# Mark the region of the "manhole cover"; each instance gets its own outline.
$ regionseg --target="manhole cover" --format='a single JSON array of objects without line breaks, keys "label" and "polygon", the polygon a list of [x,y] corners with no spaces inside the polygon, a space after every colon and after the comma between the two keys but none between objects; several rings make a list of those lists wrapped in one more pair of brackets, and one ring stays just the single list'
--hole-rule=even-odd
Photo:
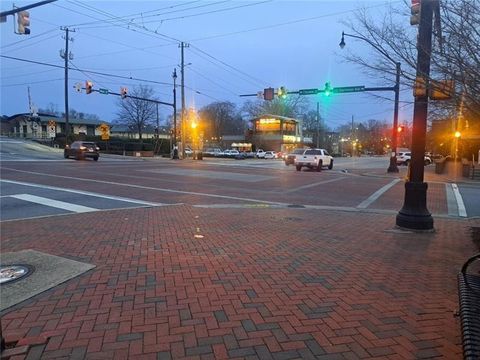
[{"label": "manhole cover", "polygon": [[0,285],[8,283],[19,279],[25,276],[30,274],[33,270],[33,268],[29,266],[25,265],[5,265],[0,267]]}]

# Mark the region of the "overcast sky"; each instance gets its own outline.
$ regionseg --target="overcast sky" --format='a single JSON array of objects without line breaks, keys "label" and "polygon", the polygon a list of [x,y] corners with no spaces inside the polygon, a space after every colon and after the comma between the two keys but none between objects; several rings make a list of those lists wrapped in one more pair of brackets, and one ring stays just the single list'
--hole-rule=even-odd
[{"label": "overcast sky", "polygon": [[[394,82],[383,85],[363,75],[356,65],[342,61],[342,51],[348,51],[369,56],[374,54],[367,43],[346,38],[347,48],[341,51],[338,45],[342,30],[348,30],[341,20],[351,19],[356,8],[365,7],[376,17],[387,12],[389,1],[287,1],[279,0],[223,1],[92,1],[61,0],[30,10],[31,35],[14,34],[15,17],[8,15],[6,23],[1,23],[1,54],[15,59],[1,57],[1,115],[29,112],[28,87],[30,87],[31,98],[36,107],[45,108],[54,103],[59,111],[64,111],[64,61],[59,54],[65,47],[65,32],[59,28],[67,26],[72,30],[69,49],[73,55],[69,77],[69,108],[81,112],[96,114],[103,120],[109,122],[116,120],[117,97],[110,95],[77,93],[73,87],[78,82],[92,81],[96,89],[105,88],[118,93],[122,85],[131,88],[142,83],[151,86],[162,101],[172,102],[172,72],[176,66],[180,84],[180,40],[191,45],[185,50],[185,78],[187,106],[200,108],[214,101],[232,101],[240,106],[247,98],[240,98],[240,94],[256,93],[264,88],[285,86],[289,90],[308,88],[323,88],[326,81],[330,81],[332,86],[375,85],[392,86]],[[321,97],[309,96],[313,109],[320,102],[321,114],[330,128],[350,122],[353,114],[356,122],[372,119],[391,121],[393,114],[393,101],[381,101],[365,94],[357,93],[334,96],[326,101]],[[411,121],[412,105],[401,103],[400,121]],[[14,2],[1,0],[1,11],[11,10]],[[171,111],[171,107],[161,107],[161,118],[163,122]],[[411,100],[410,91],[402,91],[401,100]],[[17,60],[22,59],[59,66],[59,68]],[[36,1],[15,1],[17,8]],[[393,100],[393,92],[380,94]],[[180,103],[180,90],[176,99]]]}]

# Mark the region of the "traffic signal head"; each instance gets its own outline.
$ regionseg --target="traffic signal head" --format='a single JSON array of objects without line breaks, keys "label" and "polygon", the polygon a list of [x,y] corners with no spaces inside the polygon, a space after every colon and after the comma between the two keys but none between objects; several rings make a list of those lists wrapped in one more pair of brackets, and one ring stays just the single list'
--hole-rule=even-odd
[{"label": "traffic signal head", "polygon": [[31,25],[30,24],[29,12],[27,11],[19,11],[17,15],[18,33],[27,35],[30,34],[30,29],[27,27]]},{"label": "traffic signal head", "polygon": [[283,86],[281,86],[277,91],[277,96],[280,98],[284,98],[282,99],[286,98],[288,93],[286,88]]},{"label": "traffic signal head", "polygon": [[121,95],[122,99],[126,98],[128,93],[128,89],[125,87],[121,87]]},{"label": "traffic signal head", "polygon": [[87,80],[85,84],[86,94],[90,94],[92,92],[93,84],[92,82]]},{"label": "traffic signal head", "polygon": [[421,4],[421,0],[411,0],[411,12],[410,23],[412,26],[415,25],[419,25],[420,21],[420,14]]},{"label": "traffic signal head", "polygon": [[268,88],[264,89],[264,94],[263,92],[264,98],[264,100],[270,101],[273,100],[274,96],[274,89],[270,87],[271,88]]},{"label": "traffic signal head", "polygon": [[326,82],[325,85],[324,93],[326,96],[330,96],[332,92],[332,88],[331,87],[330,82]]},{"label": "traffic signal head", "polygon": [[404,131],[404,126],[402,125],[397,127],[397,132],[400,133]]}]

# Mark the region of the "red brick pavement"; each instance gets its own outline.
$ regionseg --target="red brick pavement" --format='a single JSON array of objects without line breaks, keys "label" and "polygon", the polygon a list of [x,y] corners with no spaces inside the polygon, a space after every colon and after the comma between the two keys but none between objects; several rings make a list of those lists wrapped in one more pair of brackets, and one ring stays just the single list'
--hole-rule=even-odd
[{"label": "red brick pavement", "polygon": [[394,216],[381,214],[316,211],[301,209],[207,209],[179,206],[160,208],[146,208],[83,214],[1,223],[3,252],[30,248],[95,264],[95,269],[12,308],[3,314],[2,323],[6,337],[49,337],[48,344],[36,350],[36,356],[46,359],[54,358],[123,359],[213,358],[278,359],[309,358],[344,359],[372,358],[405,359],[436,357],[459,358],[461,353],[459,322],[452,316],[458,302],[455,276],[465,259],[476,251],[468,233],[471,222],[463,220],[435,219],[436,232],[428,234],[401,233],[393,230]]}]

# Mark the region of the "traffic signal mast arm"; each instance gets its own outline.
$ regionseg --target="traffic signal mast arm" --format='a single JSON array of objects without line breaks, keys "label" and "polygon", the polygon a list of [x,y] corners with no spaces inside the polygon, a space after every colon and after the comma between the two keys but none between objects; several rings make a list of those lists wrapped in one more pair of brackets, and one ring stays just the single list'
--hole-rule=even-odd
[{"label": "traffic signal mast arm", "polygon": [[0,13],[0,17],[4,17],[8,15],[13,15],[20,12],[43,5],[56,1],[58,0],[44,0],[44,1],[21,7],[11,10],[3,12]]},{"label": "traffic signal mast arm", "polygon": [[[120,96],[124,98],[130,98],[145,101],[151,102],[159,104],[171,106],[173,107],[174,105],[173,103],[161,102],[163,101],[149,99],[145,98],[138,97],[130,95],[126,95],[119,93],[108,91],[107,95],[108,94],[114,95],[116,96]],[[89,91],[94,92],[102,93],[102,91],[97,89],[93,89],[93,88]],[[80,89],[86,90],[85,86]]]},{"label": "traffic signal mast arm", "polygon": [[[327,95],[333,94],[348,93],[358,92],[379,91],[396,91],[396,86],[390,87],[367,87],[363,86],[332,87],[327,86],[323,89],[316,88],[302,89],[296,91],[286,91],[285,94],[289,95],[293,94],[294,95],[314,95],[324,93]],[[243,94],[239,96],[241,97],[258,96],[258,93],[254,94]]]}]

